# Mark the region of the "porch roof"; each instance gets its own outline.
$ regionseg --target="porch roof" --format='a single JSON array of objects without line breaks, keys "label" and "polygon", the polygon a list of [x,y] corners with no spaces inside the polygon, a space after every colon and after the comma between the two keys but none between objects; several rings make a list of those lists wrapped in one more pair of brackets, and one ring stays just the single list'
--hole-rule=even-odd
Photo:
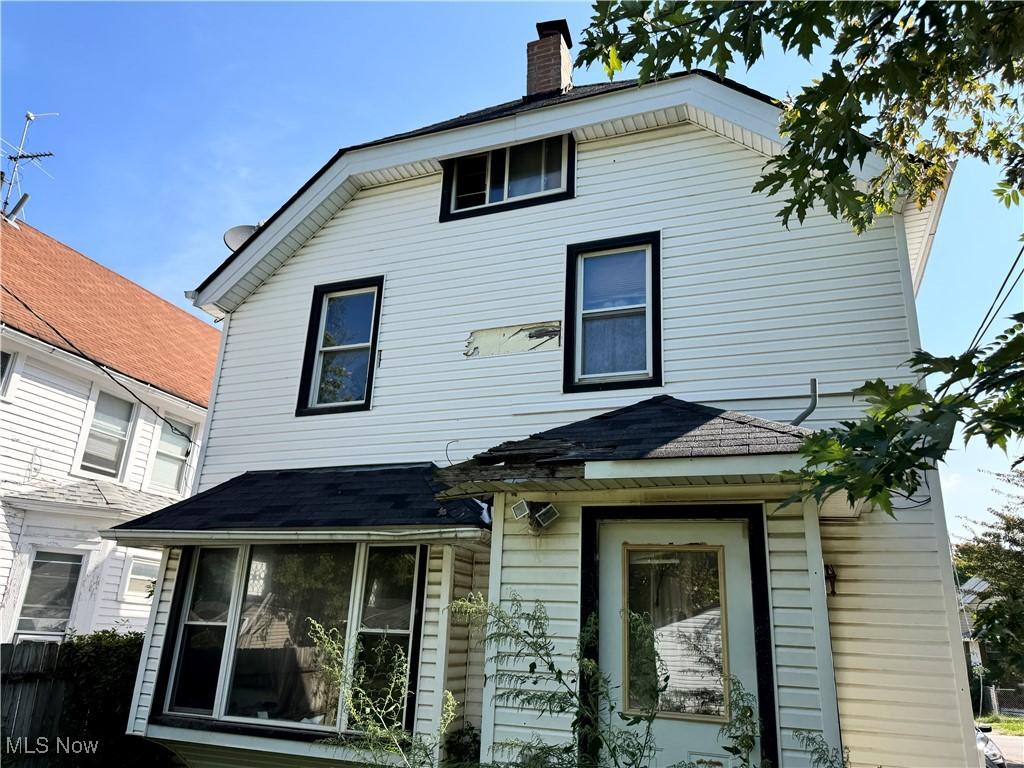
[{"label": "porch roof", "polygon": [[[665,485],[666,478],[708,476],[741,478],[732,482],[777,482],[780,469],[796,469],[798,448],[810,430],[733,411],[728,411],[661,395],[634,404],[493,447],[464,462],[438,470],[438,477],[452,489],[442,493],[442,497],[499,490],[574,490]],[[708,484],[706,479],[696,484]]]},{"label": "porch roof", "polygon": [[442,528],[486,527],[480,504],[472,499],[456,499],[439,503],[437,496],[446,488],[433,477],[437,466],[431,463],[325,467],[246,472],[201,493],[153,513],[111,528],[111,535],[157,532],[245,532],[417,527]]}]

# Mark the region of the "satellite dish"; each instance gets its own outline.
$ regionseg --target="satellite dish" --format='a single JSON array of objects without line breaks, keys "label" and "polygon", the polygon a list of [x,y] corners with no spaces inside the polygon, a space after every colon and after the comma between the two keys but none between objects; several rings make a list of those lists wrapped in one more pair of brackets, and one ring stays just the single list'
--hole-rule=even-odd
[{"label": "satellite dish", "polygon": [[253,233],[258,229],[258,225],[238,225],[227,230],[224,234],[223,239],[226,246],[233,252],[237,250],[242,244],[246,242]]}]

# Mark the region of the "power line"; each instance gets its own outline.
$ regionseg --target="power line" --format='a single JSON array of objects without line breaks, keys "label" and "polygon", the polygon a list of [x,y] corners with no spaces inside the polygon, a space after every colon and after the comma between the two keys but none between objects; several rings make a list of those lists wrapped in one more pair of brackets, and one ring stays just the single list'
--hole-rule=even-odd
[{"label": "power line", "polygon": [[109,379],[126,392],[136,401],[148,409],[162,422],[171,429],[173,433],[185,439],[189,445],[189,453],[191,454],[194,443],[191,436],[181,431],[168,419],[161,414],[152,406],[137,395],[130,388],[120,381],[100,362],[90,356],[82,350],[60,330],[34,310],[30,305],[5,285],[0,285],[2,289],[17,301],[29,312],[53,331],[79,355],[104,373]]},{"label": "power line", "polygon": [[1010,296],[1011,296],[1024,274],[1024,270],[1023,268],[1007,291],[995,312],[993,314],[985,328],[981,333],[978,340],[978,344],[988,331],[994,321]]},{"label": "power line", "polygon": [[988,309],[972,339],[968,349],[974,349],[980,342],[1003,306],[1006,300],[1020,279],[1020,274],[1004,297],[998,308],[995,308],[998,301],[1011,276],[1024,256],[1024,245],[1019,250],[1016,257],[1010,267]]}]

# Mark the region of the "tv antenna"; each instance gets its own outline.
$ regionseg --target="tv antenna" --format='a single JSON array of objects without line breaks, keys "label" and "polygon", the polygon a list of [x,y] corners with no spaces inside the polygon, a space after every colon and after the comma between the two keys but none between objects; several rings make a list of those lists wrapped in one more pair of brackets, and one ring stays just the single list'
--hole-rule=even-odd
[{"label": "tv antenna", "polygon": [[[41,117],[58,116],[59,113],[38,113],[26,112],[24,126],[20,141],[17,146],[6,141],[2,142],[13,150],[13,154],[8,154],[7,159],[10,165],[9,174],[0,173],[0,190],[6,183],[6,190],[3,190],[3,200],[0,206],[0,215],[12,224],[29,199],[28,193],[22,193],[21,184],[21,164],[27,162],[31,163],[49,177],[40,160],[53,156],[52,152],[45,151],[39,152],[25,152],[28,131],[31,125],[36,119]],[[12,193],[16,185],[18,189],[19,198],[12,209],[8,210]]]}]

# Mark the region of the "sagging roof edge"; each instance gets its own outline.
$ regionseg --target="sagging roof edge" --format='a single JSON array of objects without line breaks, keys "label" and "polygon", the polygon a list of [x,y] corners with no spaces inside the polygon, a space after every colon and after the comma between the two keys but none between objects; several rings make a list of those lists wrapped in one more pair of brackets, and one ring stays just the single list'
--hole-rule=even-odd
[{"label": "sagging roof edge", "polygon": [[159,529],[122,529],[115,527],[99,531],[100,538],[128,544],[152,543],[158,546],[187,545],[211,541],[277,542],[326,541],[352,542],[367,541],[381,542],[388,541],[451,541],[488,543],[492,532],[485,526],[444,527],[440,528],[410,525],[367,529],[367,526],[336,528],[268,529],[229,529],[194,531]]},{"label": "sagging roof edge", "polygon": [[[506,118],[509,114],[498,114],[488,117],[471,117],[477,113],[500,107],[505,105],[494,105],[462,116],[386,137],[341,148],[321,167],[234,251],[193,290],[197,294],[203,291],[258,239],[265,230],[272,224],[339,161],[345,154],[359,150],[398,142],[404,140],[462,128]],[[690,76],[702,77],[777,108],[781,102],[769,95],[731,79],[706,70],[694,69],[685,72],[670,74],[665,81]],[[644,87],[634,80],[622,82],[622,87],[581,96],[577,100],[594,98],[634,87]],[[559,101],[538,109],[555,108],[566,102]],[[648,85],[655,85],[663,81],[654,81]],[[510,105],[517,102],[506,102]]]}]

